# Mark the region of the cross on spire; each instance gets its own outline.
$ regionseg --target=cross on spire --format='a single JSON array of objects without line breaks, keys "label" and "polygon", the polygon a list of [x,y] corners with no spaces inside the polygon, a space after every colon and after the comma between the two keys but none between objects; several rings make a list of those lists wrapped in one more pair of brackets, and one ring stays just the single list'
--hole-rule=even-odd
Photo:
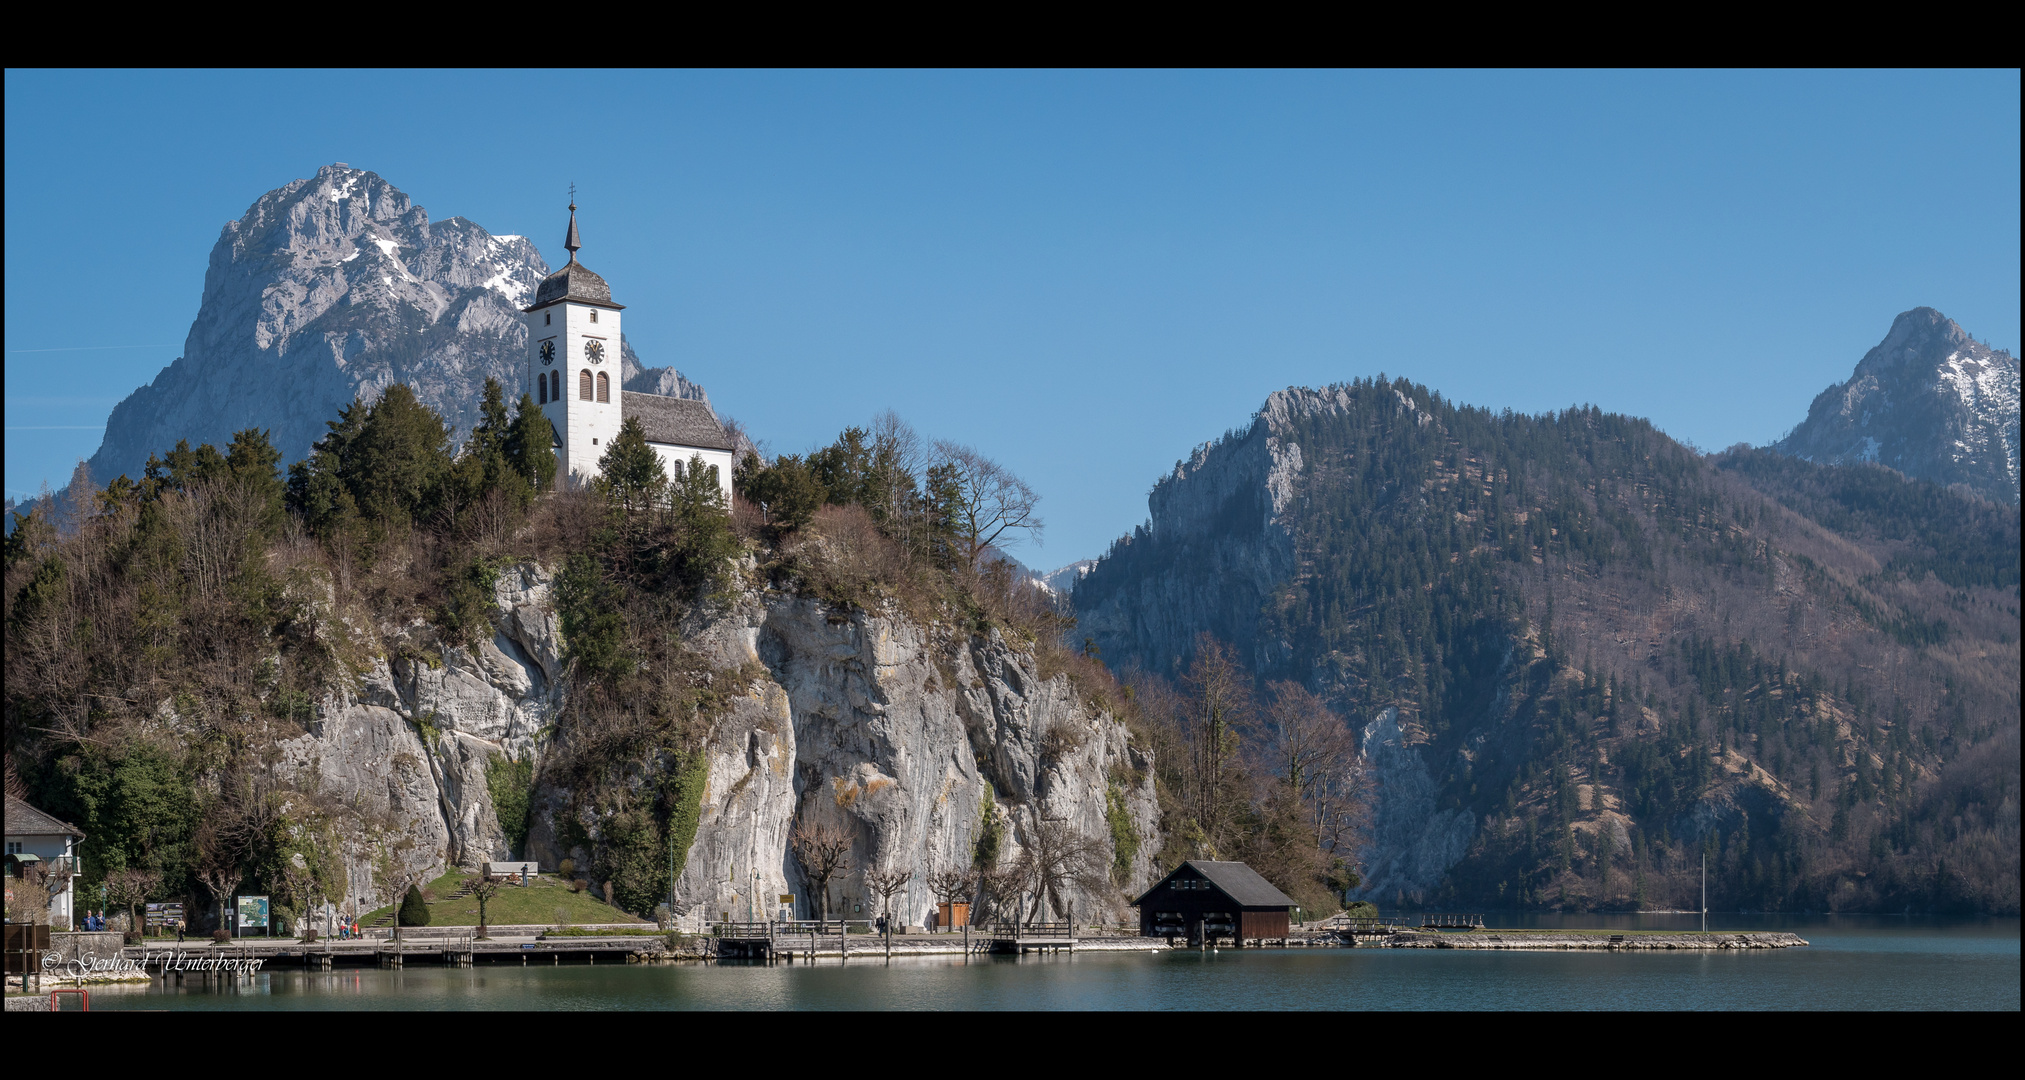
[{"label": "cross on spire", "polygon": [[575,217],[577,206],[575,202],[575,186],[573,181],[570,185],[570,220],[564,246],[569,253],[569,261],[573,263],[576,259],[576,253],[581,247],[580,239]]}]

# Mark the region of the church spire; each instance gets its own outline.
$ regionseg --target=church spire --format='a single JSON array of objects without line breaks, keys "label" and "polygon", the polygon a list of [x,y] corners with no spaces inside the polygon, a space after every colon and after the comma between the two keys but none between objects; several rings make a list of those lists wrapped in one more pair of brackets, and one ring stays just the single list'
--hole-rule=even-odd
[{"label": "church spire", "polygon": [[572,199],[569,206],[570,214],[570,220],[564,246],[569,253],[569,262],[576,262],[576,253],[582,246],[580,240],[575,215],[577,208],[572,193]]}]

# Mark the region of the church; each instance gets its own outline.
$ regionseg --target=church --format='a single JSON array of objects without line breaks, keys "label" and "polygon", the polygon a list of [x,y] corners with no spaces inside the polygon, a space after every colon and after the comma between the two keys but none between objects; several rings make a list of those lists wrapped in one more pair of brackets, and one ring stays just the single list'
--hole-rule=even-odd
[{"label": "church", "polygon": [[522,310],[529,320],[529,390],[554,428],[559,480],[582,484],[599,475],[598,463],[628,416],[638,418],[669,479],[679,477],[698,457],[717,481],[727,507],[731,504],[734,444],[706,402],[623,390],[621,383],[621,314],[625,307],[613,302],[608,282],[576,260],[581,244],[572,200],[567,237],[568,263],[540,282],[532,305]]}]

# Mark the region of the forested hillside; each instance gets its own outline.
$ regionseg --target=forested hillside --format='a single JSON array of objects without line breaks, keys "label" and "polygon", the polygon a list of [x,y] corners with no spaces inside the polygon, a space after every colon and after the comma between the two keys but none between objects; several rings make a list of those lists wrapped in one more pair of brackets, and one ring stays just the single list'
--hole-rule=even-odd
[{"label": "forested hillside", "polygon": [[[1358,726],[1392,708],[1436,786],[1429,808],[1464,822],[1461,858],[1416,883],[1423,902],[1560,908],[1690,906],[1702,854],[1708,854],[1713,904],[1759,908],[2018,910],[2019,512],[1871,466],[1827,467],[1742,449],[1705,457],[1639,421],[1587,408],[1534,417],[1458,406],[1407,382],[1362,381],[1325,390],[1277,393],[1253,425],[1205,448],[1154,491],[1155,519],[1116,546],[1076,588],[1075,605],[1110,663],[1158,677],[1178,671],[1196,647],[1162,620],[1160,595],[1196,588],[1221,599],[1199,628],[1233,644],[1258,681],[1293,680],[1315,691]],[[1251,483],[1230,479],[1242,461]]]}]

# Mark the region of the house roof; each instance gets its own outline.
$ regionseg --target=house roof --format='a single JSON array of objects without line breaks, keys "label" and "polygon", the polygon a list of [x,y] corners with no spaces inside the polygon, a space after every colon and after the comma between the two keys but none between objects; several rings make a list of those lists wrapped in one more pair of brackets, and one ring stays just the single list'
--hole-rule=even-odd
[{"label": "house roof", "polygon": [[654,394],[622,392],[622,415],[640,420],[650,443],[726,451],[734,450],[732,441],[706,402]]},{"label": "house roof", "polygon": [[7,796],[5,800],[5,831],[7,835],[68,835],[82,839],[85,835],[82,831],[47,814],[12,796]]},{"label": "house roof", "polygon": [[1191,860],[1184,863],[1141,896],[1137,903],[1186,868],[1191,868],[1240,905],[1246,907],[1293,907],[1297,904],[1246,864],[1232,861]]}]

